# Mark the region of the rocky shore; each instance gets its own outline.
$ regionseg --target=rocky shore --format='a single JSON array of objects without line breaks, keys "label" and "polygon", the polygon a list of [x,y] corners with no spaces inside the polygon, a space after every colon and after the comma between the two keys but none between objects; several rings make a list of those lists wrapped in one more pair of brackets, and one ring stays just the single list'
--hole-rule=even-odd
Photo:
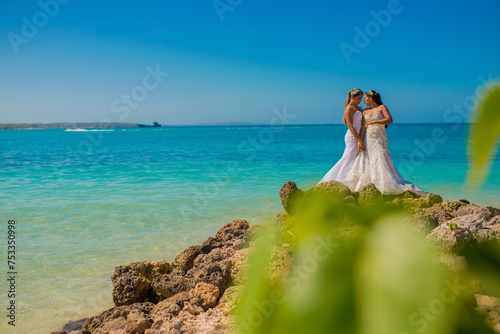
[{"label": "rocky shore", "polygon": [[[246,263],[246,259],[254,244],[253,237],[259,229],[259,225],[250,226],[246,220],[235,219],[200,245],[189,246],[176,257],[171,264],[166,261],[138,262],[116,267],[112,277],[114,307],[90,318],[69,322],[62,330],[50,334],[99,334],[138,333],[151,334],[174,333],[235,333],[235,326],[231,316],[242,285],[242,278]],[[456,252],[470,243],[500,242],[500,210],[492,207],[482,207],[464,200],[449,202],[434,194],[420,195],[410,191],[397,195],[383,195],[372,185],[367,185],[358,193],[352,193],[343,184],[333,181],[321,184],[306,191],[299,189],[294,182],[289,181],[278,191],[285,211],[277,213],[276,222],[285,233],[303,199],[320,194],[340,196],[349,205],[353,207],[376,202],[384,205],[401,207],[416,220],[409,228],[425,232],[427,236],[424,242],[437,243],[453,258],[453,262],[458,263],[463,260]],[[500,299],[482,294],[476,293],[477,310],[495,332],[500,333]],[[271,264],[274,274],[283,276],[292,260],[290,244],[285,240],[276,250]]]}]

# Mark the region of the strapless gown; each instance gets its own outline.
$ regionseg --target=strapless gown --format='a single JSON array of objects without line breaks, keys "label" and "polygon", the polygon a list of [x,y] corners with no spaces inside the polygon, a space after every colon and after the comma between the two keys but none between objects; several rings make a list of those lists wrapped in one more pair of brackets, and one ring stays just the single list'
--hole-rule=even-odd
[{"label": "strapless gown", "polygon": [[[357,145],[357,140],[352,134],[350,130],[348,129],[344,139],[345,141],[345,149],[342,157],[326,174],[318,183],[333,181],[343,182],[347,174],[351,169],[355,160],[359,153]],[[362,120],[363,114],[358,111],[353,115],[353,126],[358,134],[361,128],[362,124]]]},{"label": "strapless gown", "polygon": [[[425,193],[415,185],[405,180],[401,175],[394,165],[390,154],[385,126],[380,124],[372,124],[367,127],[365,137],[366,151],[359,154],[352,165],[351,169],[344,178],[343,183],[350,188],[351,191],[356,192],[360,190],[365,184],[373,183],[378,190],[385,194],[399,194],[407,190],[412,190],[419,193]],[[365,121],[375,120],[385,118],[381,112],[377,112],[370,116],[365,116]]]}]

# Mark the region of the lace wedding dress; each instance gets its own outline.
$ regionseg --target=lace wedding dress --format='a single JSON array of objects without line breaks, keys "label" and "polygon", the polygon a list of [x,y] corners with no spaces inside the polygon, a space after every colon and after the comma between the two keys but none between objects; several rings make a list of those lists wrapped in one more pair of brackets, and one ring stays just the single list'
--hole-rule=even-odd
[{"label": "lace wedding dress", "polygon": [[[372,124],[367,127],[365,137],[365,141],[367,150],[359,154],[353,164],[351,169],[345,177],[343,183],[350,188],[351,191],[356,192],[360,190],[365,184],[373,183],[378,190],[385,194],[399,194],[407,190],[412,190],[419,193],[425,193],[413,184],[405,180],[398,171],[394,165],[390,154],[385,126],[380,124]],[[365,116],[365,121],[375,120],[385,118],[381,112],[377,112],[369,116]]]},{"label": "lace wedding dress", "polygon": [[[342,182],[348,173],[351,169],[354,162],[359,153],[360,153],[357,146],[357,140],[352,134],[350,130],[348,129],[344,139],[345,139],[345,149],[342,157],[327,173],[318,183],[319,184],[323,182],[333,181],[337,181]],[[358,134],[361,128],[362,124],[362,116],[363,118],[362,112],[356,111],[353,116],[353,126]]]}]

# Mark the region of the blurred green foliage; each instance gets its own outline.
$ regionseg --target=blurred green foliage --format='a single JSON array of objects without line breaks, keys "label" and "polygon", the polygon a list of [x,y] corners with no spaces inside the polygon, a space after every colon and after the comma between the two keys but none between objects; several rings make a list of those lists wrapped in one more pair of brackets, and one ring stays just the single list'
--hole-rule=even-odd
[{"label": "blurred green foliage", "polygon": [[[372,202],[357,208],[331,194],[327,195],[317,194],[303,199],[293,218],[289,217],[284,226],[280,228],[274,224],[264,227],[255,240],[254,251],[251,256],[245,285],[235,314],[239,333],[361,333],[365,334],[452,333],[494,333],[475,309],[477,305],[474,296],[478,283],[483,291],[500,297],[500,250],[497,243],[473,244],[463,249],[459,255],[467,259],[467,269],[452,269],[440,260],[444,251],[425,241],[425,236],[410,227],[416,222],[400,208],[390,207],[381,202]],[[472,126],[470,140],[474,177],[484,177],[486,161],[494,146],[500,132],[500,89],[494,88],[478,105],[478,123]],[[272,254],[285,243],[291,243],[292,265],[283,270],[282,280],[270,279],[272,270],[279,270],[272,266]]]},{"label": "blurred green foliage", "polygon": [[491,158],[497,150],[498,141],[500,134],[500,81],[487,87],[476,103],[476,107],[473,114],[469,132],[469,167],[468,183],[480,185],[485,179],[489,172],[492,160]]}]

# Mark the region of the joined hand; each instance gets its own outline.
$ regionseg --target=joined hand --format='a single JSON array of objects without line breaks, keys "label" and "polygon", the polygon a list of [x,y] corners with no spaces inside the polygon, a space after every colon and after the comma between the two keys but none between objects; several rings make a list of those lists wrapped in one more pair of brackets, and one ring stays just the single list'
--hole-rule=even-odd
[{"label": "joined hand", "polygon": [[366,148],[364,142],[360,140],[358,140],[358,150],[361,151],[366,151]]}]

